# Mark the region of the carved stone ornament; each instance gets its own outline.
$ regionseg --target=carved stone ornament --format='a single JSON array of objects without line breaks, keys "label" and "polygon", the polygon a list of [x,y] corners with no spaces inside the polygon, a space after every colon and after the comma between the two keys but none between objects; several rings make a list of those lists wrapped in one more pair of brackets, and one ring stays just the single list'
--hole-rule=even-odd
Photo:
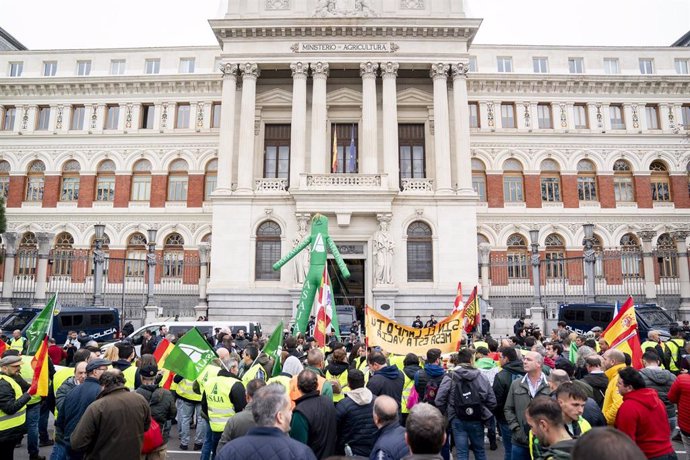
[{"label": "carved stone ornament", "polygon": [[530,105],[529,103],[525,103],[523,104],[524,108],[524,119],[525,127],[530,128],[531,124]]},{"label": "carved stone ornament", "polygon": [[602,128],[603,126],[603,116],[601,112],[601,104],[597,103],[599,104],[596,104],[596,110],[597,108],[596,116],[598,128]]},{"label": "carved stone ornament", "polygon": [[219,69],[222,73],[224,78],[236,78],[237,76],[238,70],[236,65],[228,62],[225,62],[220,64]]},{"label": "carved stone ornament", "polygon": [[674,240],[679,241],[685,242],[690,235],[690,230],[676,230],[672,232],[671,233],[671,234],[674,239]]},{"label": "carved stone ornament", "polygon": [[301,62],[298,62],[290,64],[290,68],[292,72],[292,77],[295,78],[303,77],[306,78],[308,74],[309,67],[308,64],[305,64]]},{"label": "carved stone ornament", "polygon": [[127,103],[126,108],[125,128],[130,129],[132,126],[132,104],[128,104]]},{"label": "carved stone ornament", "polygon": [[379,65],[371,62],[364,63],[360,64],[360,76],[363,78],[376,78],[376,73]]},{"label": "carved stone ornament", "polygon": [[424,10],[425,8],[425,1],[423,0],[400,0],[400,9],[407,10]]},{"label": "carved stone ornament", "polygon": [[91,129],[96,129],[97,121],[97,107],[95,104],[92,106],[91,125]]},{"label": "carved stone ornament", "polygon": [[260,74],[260,70],[257,64],[253,63],[246,63],[241,65],[241,70],[243,79],[250,78],[254,78],[254,79],[258,78]]},{"label": "carved stone ornament", "polygon": [[162,106],[162,111],[160,127],[163,129],[167,127],[167,120],[168,116],[167,112],[168,106],[165,102]]},{"label": "carved stone ornament", "polygon": [[567,123],[566,108],[565,104],[561,104],[559,105],[560,109],[560,117],[561,125],[562,129],[567,127]]},{"label": "carved stone ornament", "polygon": [[430,77],[435,80],[438,79],[447,79],[448,73],[450,66],[447,64],[442,63],[432,64],[430,71]]},{"label": "carved stone ornament", "polygon": [[23,111],[22,124],[21,128],[22,130],[26,130],[28,126],[28,122],[29,118],[28,113],[28,109],[27,107],[23,107]]},{"label": "carved stone ornament", "polygon": [[632,112],[632,116],[633,128],[639,128],[639,123],[638,108],[637,104],[632,104],[631,107]]},{"label": "carved stone ornament", "polygon": [[290,0],[265,0],[265,10],[290,10]]},{"label": "carved stone ornament", "polygon": [[467,77],[467,74],[469,70],[469,62],[459,62],[457,63],[452,65],[452,73],[454,78],[458,78]]},{"label": "carved stone ornament", "polygon": [[311,69],[313,78],[320,77],[324,77],[322,78],[328,77],[329,73],[329,64],[322,62],[318,62],[309,65]]},{"label": "carved stone ornament", "polygon": [[197,103],[197,115],[196,126],[197,128],[201,128],[203,127],[204,119],[204,105],[206,105],[202,102]]},{"label": "carved stone ornament", "polygon": [[382,78],[387,78],[391,77],[393,78],[397,77],[398,70],[399,68],[399,64],[394,62],[388,62],[381,65],[381,70]]},{"label": "carved stone ornament", "polygon": [[494,105],[492,102],[488,102],[490,103],[487,103],[487,114],[488,126],[490,127],[494,127]]},{"label": "carved stone ornament", "polygon": [[372,17],[377,15],[370,5],[371,1],[369,0],[317,0],[317,4],[313,16],[316,17]]},{"label": "carved stone ornament", "polygon": [[637,232],[637,234],[642,241],[647,242],[651,242],[651,240],[655,237],[657,232],[654,230],[642,230]]}]

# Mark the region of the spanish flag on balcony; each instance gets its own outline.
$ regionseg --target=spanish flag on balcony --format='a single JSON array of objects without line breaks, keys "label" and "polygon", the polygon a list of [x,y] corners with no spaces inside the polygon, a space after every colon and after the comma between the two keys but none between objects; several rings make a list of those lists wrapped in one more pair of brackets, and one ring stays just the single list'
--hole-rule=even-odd
[{"label": "spanish flag on balcony", "polygon": [[338,173],[338,156],[337,133],[337,126],[335,123],[333,126],[333,134],[332,157],[332,173]]},{"label": "spanish flag on balcony", "polygon": [[615,348],[629,355],[632,360],[632,366],[636,369],[642,369],[642,351],[639,338],[633,298],[629,297],[608,326],[602,335],[609,344],[611,349]]},{"label": "spanish flag on balcony", "polygon": [[46,334],[39,348],[31,362],[31,365],[34,370],[34,374],[29,392],[32,395],[44,397],[48,396],[49,387],[48,352],[48,336]]}]

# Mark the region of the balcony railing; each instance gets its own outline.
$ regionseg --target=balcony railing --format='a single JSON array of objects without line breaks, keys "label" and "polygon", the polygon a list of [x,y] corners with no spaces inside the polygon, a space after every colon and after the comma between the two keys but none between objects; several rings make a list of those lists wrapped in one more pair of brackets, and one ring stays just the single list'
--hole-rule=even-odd
[{"label": "balcony railing", "polygon": [[402,192],[411,193],[433,193],[434,190],[433,185],[433,180],[426,178],[401,178],[401,184]]},{"label": "balcony railing", "polygon": [[286,192],[288,185],[288,179],[282,178],[260,178],[255,180],[255,191],[258,193],[267,193]]},{"label": "balcony railing", "polygon": [[306,174],[306,188],[316,190],[333,190],[338,189],[359,190],[366,189],[370,190],[375,189],[380,189],[382,186],[382,176],[378,174],[374,175],[354,174]]}]

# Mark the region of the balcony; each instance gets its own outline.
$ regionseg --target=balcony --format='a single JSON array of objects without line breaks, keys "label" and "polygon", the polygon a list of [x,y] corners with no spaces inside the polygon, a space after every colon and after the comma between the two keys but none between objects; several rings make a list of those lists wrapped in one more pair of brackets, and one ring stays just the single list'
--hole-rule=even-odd
[{"label": "balcony", "polygon": [[387,189],[387,176],[379,174],[366,175],[364,174],[303,174],[301,177],[305,189],[311,191],[379,191]]},{"label": "balcony", "polygon": [[433,180],[426,178],[402,178],[401,181],[401,189],[403,193],[410,194],[434,194]]},{"label": "balcony", "polygon": [[255,180],[255,192],[258,194],[284,193],[287,192],[288,183],[288,179],[282,178],[260,178]]}]

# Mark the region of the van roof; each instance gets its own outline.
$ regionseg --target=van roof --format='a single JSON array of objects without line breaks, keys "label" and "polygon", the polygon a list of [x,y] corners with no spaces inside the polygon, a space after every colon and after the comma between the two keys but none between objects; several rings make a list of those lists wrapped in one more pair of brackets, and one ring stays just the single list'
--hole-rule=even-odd
[{"label": "van roof", "polygon": [[[119,309],[114,307],[85,307],[68,306],[64,307],[60,307],[60,312],[98,312],[119,312]],[[18,307],[13,311],[28,311],[39,312],[43,310],[43,308],[33,307]]]}]

